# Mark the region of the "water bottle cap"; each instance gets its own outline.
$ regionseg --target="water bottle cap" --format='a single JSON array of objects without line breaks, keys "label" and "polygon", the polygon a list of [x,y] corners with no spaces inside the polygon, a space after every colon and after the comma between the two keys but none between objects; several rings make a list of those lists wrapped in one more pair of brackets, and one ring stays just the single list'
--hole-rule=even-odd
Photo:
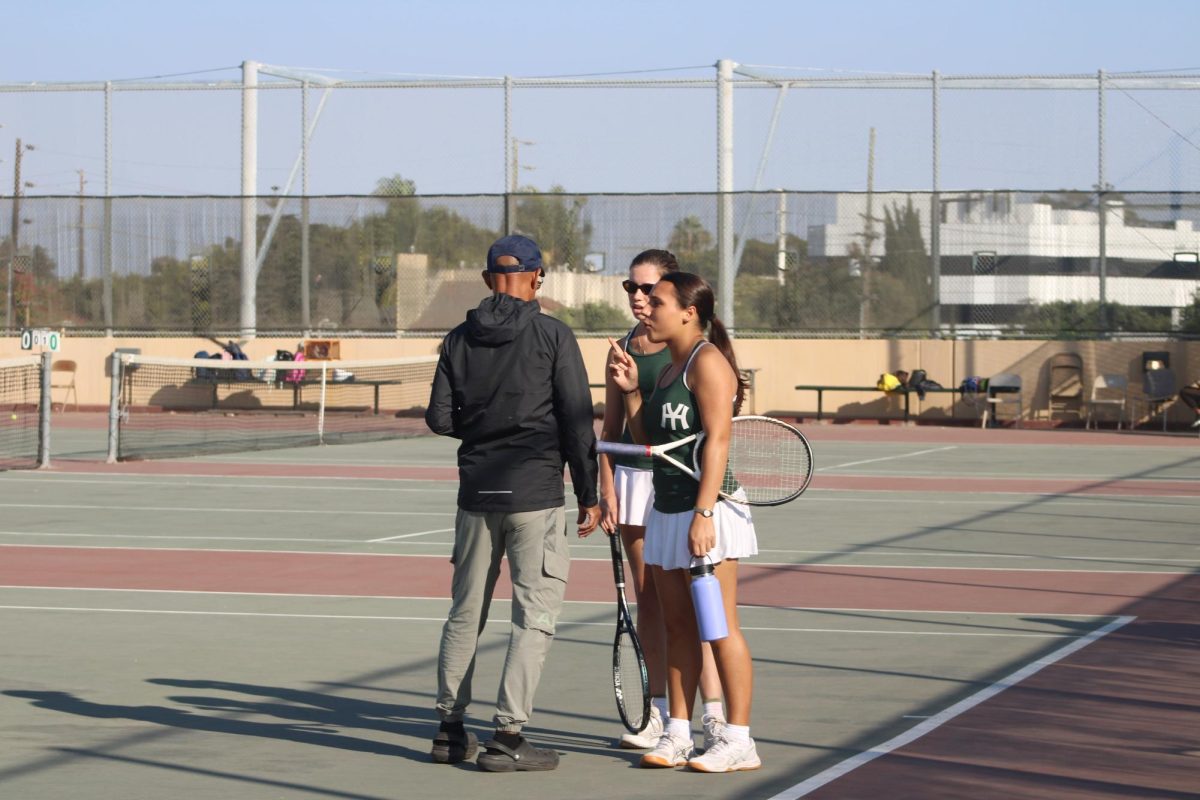
[{"label": "water bottle cap", "polygon": [[[715,563],[706,555],[699,558],[693,558],[692,563],[688,571],[692,577],[700,577],[704,575],[709,575],[714,573],[715,569]],[[702,559],[709,559],[707,562]],[[696,563],[698,559],[701,563]]]}]

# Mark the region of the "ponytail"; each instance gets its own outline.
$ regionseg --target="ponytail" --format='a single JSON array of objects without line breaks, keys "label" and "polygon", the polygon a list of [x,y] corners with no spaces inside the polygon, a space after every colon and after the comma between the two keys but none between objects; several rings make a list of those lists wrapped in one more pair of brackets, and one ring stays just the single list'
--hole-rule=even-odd
[{"label": "ponytail", "polygon": [[709,320],[709,332],[708,339],[723,355],[733,370],[737,381],[737,390],[733,413],[735,417],[739,414],[744,401],[746,391],[748,384],[737,364],[736,356],[733,349],[732,342],[724,325],[718,317],[714,316]]}]

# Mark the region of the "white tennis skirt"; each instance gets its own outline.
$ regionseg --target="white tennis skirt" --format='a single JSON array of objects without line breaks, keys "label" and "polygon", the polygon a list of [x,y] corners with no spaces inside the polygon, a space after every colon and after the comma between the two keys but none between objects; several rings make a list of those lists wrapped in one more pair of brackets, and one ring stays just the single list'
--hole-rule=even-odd
[{"label": "white tennis skirt", "polygon": [[[644,548],[645,562],[667,569],[688,568],[692,562],[688,540],[690,526],[695,513],[691,510],[672,514],[664,513],[652,508],[649,513]],[[719,500],[714,509],[714,525],[716,532],[716,544],[708,554],[713,562],[749,557],[758,554],[756,534],[749,506]]]},{"label": "white tennis skirt", "polygon": [[614,478],[615,489],[618,501],[618,521],[620,525],[645,526],[654,499],[652,470],[646,470],[617,465],[615,469]]}]

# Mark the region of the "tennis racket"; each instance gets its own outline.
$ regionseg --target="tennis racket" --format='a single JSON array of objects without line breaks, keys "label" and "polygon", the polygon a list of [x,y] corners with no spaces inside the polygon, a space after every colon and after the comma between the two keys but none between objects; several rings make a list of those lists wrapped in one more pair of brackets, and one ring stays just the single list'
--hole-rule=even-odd
[{"label": "tennis racket", "polygon": [[632,733],[640,733],[649,722],[651,705],[647,670],[641,645],[634,626],[624,592],[625,575],[619,531],[609,535],[618,605],[617,627],[613,650],[613,686],[618,712],[624,726]]},{"label": "tennis racket", "polygon": [[[813,473],[813,462],[811,450],[805,437],[795,427],[776,419],[763,416],[742,416],[733,418],[726,478],[719,492],[721,499],[753,506],[771,506],[786,503],[796,498],[807,488]],[[645,445],[598,441],[597,452],[617,455],[650,456],[670,464],[699,481],[706,433],[699,433],[662,445]],[[686,466],[671,453],[694,442],[691,463]]]}]

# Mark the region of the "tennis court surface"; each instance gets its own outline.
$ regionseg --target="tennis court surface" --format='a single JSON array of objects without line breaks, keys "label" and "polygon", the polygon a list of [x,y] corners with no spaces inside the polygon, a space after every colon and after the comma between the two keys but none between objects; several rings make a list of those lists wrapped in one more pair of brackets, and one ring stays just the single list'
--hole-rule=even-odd
[{"label": "tennis court surface", "polygon": [[[613,747],[621,730],[611,695],[610,652],[615,619],[611,566],[602,533],[574,543],[568,600],[527,735],[563,754],[555,773],[500,775],[429,762],[437,641],[446,611],[456,487],[453,443],[433,437],[106,465],[104,420],[86,415],[57,414],[51,469],[0,471],[0,797],[39,800],[65,798],[407,798],[511,796],[593,798],[1179,798],[1200,796],[1197,712],[1200,708],[1200,447],[1194,437],[1078,432],[806,425],[819,469],[807,494],[787,507],[755,510],[761,554],[741,567],[742,620],[755,660],[754,734],[763,769],[729,776],[636,769],[639,753]],[[481,643],[471,727],[486,739],[507,637],[509,602],[499,599]]]}]

